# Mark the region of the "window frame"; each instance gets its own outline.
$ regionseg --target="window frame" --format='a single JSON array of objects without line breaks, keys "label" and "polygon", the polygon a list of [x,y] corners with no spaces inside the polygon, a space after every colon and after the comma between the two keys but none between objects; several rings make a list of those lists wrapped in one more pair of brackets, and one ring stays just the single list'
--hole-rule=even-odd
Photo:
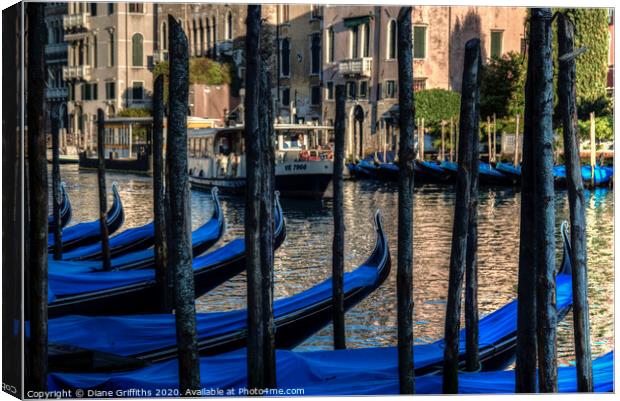
[{"label": "window frame", "polygon": [[[131,59],[132,57],[131,67],[138,68],[144,68],[144,35],[140,32],[134,32],[131,37]],[[139,46],[140,44],[139,64],[136,64],[136,60],[138,59],[136,52],[136,44],[134,38],[139,35],[140,39]]]},{"label": "window frame", "polygon": [[[428,25],[424,24],[415,24],[413,25],[412,34],[412,51],[413,59],[416,60],[426,60],[428,56]],[[424,45],[423,53],[424,53],[423,57],[416,57],[415,40],[415,32],[416,28],[423,28],[424,30],[424,42],[423,47]]]},{"label": "window frame", "polygon": [[335,96],[334,90],[335,86],[333,81],[330,81],[326,82],[326,89],[325,100],[334,100],[334,94]]},{"label": "window frame", "polygon": [[[106,100],[116,100],[116,81],[112,80],[108,81],[105,81],[105,92]],[[110,92],[113,92],[112,93],[113,96],[110,96]],[[110,91],[110,88],[112,88],[112,90]],[[133,88],[132,90],[132,95],[133,93]]]},{"label": "window frame", "polygon": [[395,19],[390,19],[388,22],[387,36],[386,55],[386,60],[396,60],[397,54],[397,43],[396,45],[397,37],[397,25]]},{"label": "window frame", "polygon": [[[504,30],[500,29],[491,29],[490,31],[489,44],[489,58],[497,57],[501,58],[504,53],[503,48],[504,50]],[[500,34],[499,50],[499,54],[495,56],[493,54],[493,40],[494,34]]]},{"label": "window frame", "polygon": [[335,45],[335,33],[333,27],[330,26],[327,30],[326,41],[326,49],[325,47],[326,55],[326,62],[329,63],[333,63],[335,60],[334,43]]},{"label": "window frame", "polygon": [[[132,103],[140,103],[144,102],[145,98],[145,85],[144,87],[145,81],[143,80],[132,80],[131,83],[131,99]],[[135,97],[136,83],[142,84],[140,86],[142,92],[142,96],[139,99]]]},{"label": "window frame", "polygon": [[[309,39],[310,51],[310,75],[315,76],[319,75],[321,71],[321,67],[322,63],[321,56],[322,51],[321,46],[321,42],[320,33],[314,32],[309,35],[310,41]],[[315,55],[313,51],[313,45],[318,45],[318,50]],[[316,61],[316,71],[314,71],[315,63]],[[317,60],[314,60],[316,56]]]},{"label": "window frame", "polygon": [[[132,14],[144,14],[145,12],[145,3],[137,2],[128,2],[127,5],[127,13]],[[136,7],[134,8],[138,11],[132,11],[132,7]]]},{"label": "window frame", "polygon": [[[279,56],[280,62],[280,67],[279,72],[280,78],[289,78],[291,73],[291,57],[290,38],[285,37],[280,40],[280,58]],[[285,41],[287,44],[288,54],[285,58],[283,52]],[[285,75],[284,71],[285,59],[287,64],[287,72]]]},{"label": "window frame", "polygon": [[320,106],[321,104],[321,89],[320,85],[311,85],[310,88],[310,105],[313,106]]}]

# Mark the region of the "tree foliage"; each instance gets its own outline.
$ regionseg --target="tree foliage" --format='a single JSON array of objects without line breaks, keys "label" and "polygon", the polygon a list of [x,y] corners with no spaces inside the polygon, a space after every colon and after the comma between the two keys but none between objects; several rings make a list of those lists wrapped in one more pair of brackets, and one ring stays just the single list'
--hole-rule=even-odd
[{"label": "tree foliage", "polygon": [[147,108],[125,108],[117,113],[118,118],[119,117],[147,117],[151,116],[151,110]]},{"label": "tree foliage", "polygon": [[511,117],[518,113],[523,113],[524,105],[524,98],[526,71],[527,64],[523,56],[514,52],[510,52],[500,57],[494,57],[482,68],[480,104],[481,112],[481,117],[491,116],[495,114],[497,118]]},{"label": "tree foliage", "polygon": [[436,125],[443,121],[449,120],[452,117],[458,117],[460,110],[460,100],[461,98],[459,93],[443,89],[429,89],[416,92],[414,97],[416,112],[416,117],[424,118],[426,126]]}]

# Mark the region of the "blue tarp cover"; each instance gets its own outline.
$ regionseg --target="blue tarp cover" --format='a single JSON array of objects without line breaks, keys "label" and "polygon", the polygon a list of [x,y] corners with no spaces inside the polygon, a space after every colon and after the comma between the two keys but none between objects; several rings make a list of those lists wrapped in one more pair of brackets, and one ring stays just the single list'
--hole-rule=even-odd
[{"label": "blue tarp cover", "polygon": [[[595,184],[597,185],[606,183],[610,180],[613,175],[613,167],[607,167],[595,166],[594,171]],[[554,177],[559,178],[566,178],[566,169],[565,165],[558,165],[553,168]],[[592,180],[592,172],[590,166],[581,166],[582,180],[589,182]]]},{"label": "blue tarp cover", "polygon": [[[143,315],[112,317],[94,317],[70,316],[49,320],[49,343],[70,345],[122,355],[133,355],[176,345],[176,335],[174,315],[168,314],[159,315]],[[197,314],[197,333],[199,339],[233,332],[245,328],[247,321],[247,309],[233,311]],[[332,279],[330,278],[312,288],[290,297],[274,301],[274,318],[278,318],[304,309],[318,303],[332,299]],[[379,278],[376,267],[363,265],[352,272],[346,273],[344,277],[344,292],[350,291],[355,288],[375,285]]]},{"label": "blue tarp cover", "polygon": [[[101,271],[93,272],[77,271],[72,265],[77,264],[91,265],[99,262],[59,262],[49,260],[49,272],[48,303],[59,297],[115,288],[142,282],[155,281],[155,273],[153,269],[148,269],[125,271]],[[193,259],[193,270],[198,270],[237,256],[244,253],[244,239],[236,239],[212,252]]]},{"label": "blue tarp cover", "polygon": [[[277,351],[278,383],[279,388],[304,388],[307,394],[386,394],[398,392],[397,362],[397,347],[377,347],[351,350],[303,352]],[[51,388],[71,388],[124,389],[133,388],[156,389],[178,387],[176,359],[129,372],[98,374],[51,374],[49,382]],[[220,355],[201,358],[201,379],[203,387],[223,389],[245,387],[246,353],[244,349]],[[513,301],[480,320],[480,332],[479,343],[481,348],[492,344],[516,330],[517,301]],[[514,391],[514,373],[510,372],[462,373],[460,383],[463,392],[484,393],[509,393]],[[443,338],[433,343],[414,347],[415,366],[419,368],[440,362],[443,358]],[[567,308],[572,303],[572,283],[569,275],[561,274],[557,276],[557,309]],[[596,363],[597,390],[606,391],[613,383],[613,370],[605,358]],[[421,393],[441,393],[441,376],[425,376],[416,379],[416,389]],[[564,373],[570,368],[564,368],[560,371],[568,377],[560,380],[562,389],[570,391],[575,374]],[[150,341],[159,341],[160,332],[151,326],[140,333]],[[465,329],[460,332],[460,352],[465,353]],[[101,324],[117,324],[118,318],[109,318]],[[71,321],[67,320],[64,330],[71,331]],[[115,349],[122,349],[125,345],[117,344]],[[140,338],[138,342],[146,341]]]},{"label": "blue tarp cover", "polygon": [[516,168],[513,164],[505,163],[501,163],[501,162],[496,164],[496,168],[499,172],[500,171],[515,175],[520,175],[521,173],[521,167],[519,164]]}]

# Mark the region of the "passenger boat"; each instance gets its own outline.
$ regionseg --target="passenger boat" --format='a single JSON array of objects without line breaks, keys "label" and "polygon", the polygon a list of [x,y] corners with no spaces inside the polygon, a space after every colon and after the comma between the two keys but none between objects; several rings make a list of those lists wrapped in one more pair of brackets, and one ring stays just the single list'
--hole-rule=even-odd
[{"label": "passenger boat", "polygon": [[[278,383],[279,388],[304,388],[306,394],[334,395],[339,394],[385,394],[398,392],[398,360],[396,347],[379,347],[373,348],[303,352],[276,350]],[[516,300],[480,320],[480,352],[483,372],[461,374],[459,381],[464,392],[481,393],[514,392],[514,372],[484,371],[506,363],[508,355],[513,355],[516,342]],[[101,389],[110,390],[136,388],[155,390],[161,388],[176,388],[178,384],[178,367],[176,358],[145,367],[121,372],[105,373],[51,373],[49,382],[52,389]],[[246,382],[247,350],[241,349],[229,353],[201,358],[201,387],[223,389],[243,387]],[[441,393],[441,375],[423,375],[440,370],[443,362],[443,338],[434,343],[413,346],[416,374],[416,388],[429,393]],[[566,314],[572,303],[572,284],[570,278],[570,257],[566,233],[563,228],[564,252],[563,270],[557,277],[557,308],[561,318]],[[608,391],[613,388],[613,357],[605,356],[594,363],[596,391]],[[560,368],[560,388],[565,391],[574,391],[576,378],[574,368]],[[461,333],[460,359],[464,362],[465,352],[465,329]]]},{"label": "passenger boat", "polygon": [[[145,269],[125,271],[97,271],[97,267],[90,271],[76,271],[74,264],[86,264],[99,262],[67,262],[50,260],[48,276],[48,311],[50,318],[73,314],[90,315],[123,315],[158,312],[158,293],[154,269]],[[232,241],[218,249],[202,256],[193,259],[192,267],[194,274],[195,296],[199,297],[244,270],[246,266],[244,240],[240,238]],[[276,195],[274,239],[274,249],[278,248],[284,240],[286,231],[280,203]]]},{"label": "passenger boat", "polygon": [[[81,223],[62,229],[62,246],[63,252],[69,251],[80,247],[95,243],[101,240],[100,223],[98,219],[90,222]],[[124,212],[120,196],[118,192],[116,183],[112,184],[113,199],[113,203],[111,207],[107,212],[106,217],[106,223],[109,235],[115,232],[122,226],[124,220]],[[48,236],[48,252],[53,253],[55,244],[54,235]]]},{"label": "passenger boat", "polygon": [[[72,217],[72,209],[70,201],[65,186],[64,182],[60,184],[61,195],[60,216],[61,224],[61,228],[64,228],[70,221]],[[53,234],[54,228],[54,218],[53,214],[48,216],[48,232]]]},{"label": "passenger boat", "polygon": [[[275,159],[275,187],[283,197],[319,199],[323,197],[332,178],[333,170],[333,153],[328,144],[326,132],[333,127],[296,124],[276,124],[274,127],[277,139]],[[188,129],[189,179],[193,189],[209,189],[217,185],[223,194],[240,195],[245,192],[246,158],[245,151],[244,126],[232,126],[234,127]]]},{"label": "passenger boat", "polygon": [[[109,238],[109,243],[112,266],[115,269],[123,269],[136,268],[136,264],[141,268],[154,265],[154,249],[149,249],[154,243],[154,222],[142,226],[128,229],[116,235]],[[194,257],[202,254],[221,238],[224,232],[224,219],[217,193],[217,188],[212,189],[212,200],[214,205],[212,218],[207,223],[192,233],[192,246]],[[62,260],[69,261],[102,260],[101,241],[97,243],[81,247],[63,254]],[[144,250],[147,252],[137,252]]]},{"label": "passenger boat", "polygon": [[[49,320],[49,341],[53,346],[49,359],[50,369],[66,371],[70,370],[84,372],[103,369],[110,353],[116,356],[135,358],[153,362],[176,358],[176,335],[174,314],[118,317],[96,317],[70,316]],[[276,330],[276,348],[281,349],[292,349],[331,322],[333,312],[332,291],[332,278],[298,294],[274,301],[274,323]],[[197,314],[197,331],[199,352],[203,355],[214,355],[245,347],[247,335],[247,310]],[[379,213],[375,214],[376,243],[371,256],[355,270],[344,274],[344,305],[346,311],[369,295],[384,282],[390,273],[391,260]],[[157,337],[145,336],[144,331],[157,333]],[[113,359],[112,369],[118,367],[118,359]],[[90,353],[90,357],[84,358],[85,353]]]}]

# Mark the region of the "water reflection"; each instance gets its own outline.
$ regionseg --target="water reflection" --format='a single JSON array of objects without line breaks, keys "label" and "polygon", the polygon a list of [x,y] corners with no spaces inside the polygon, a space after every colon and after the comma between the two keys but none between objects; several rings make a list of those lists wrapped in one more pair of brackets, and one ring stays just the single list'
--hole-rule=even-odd
[{"label": "water reflection", "polygon": [[[347,314],[347,346],[353,348],[396,344],[396,279],[397,197],[396,184],[361,181],[345,183],[345,262],[347,270],[352,270],[365,260],[374,247],[373,213],[381,208],[393,260],[393,270],[383,286]],[[443,330],[454,201],[454,193],[451,187],[430,185],[416,189],[414,203],[414,266],[415,336],[418,343],[427,342],[442,336]],[[479,298],[481,315],[489,313],[516,297],[518,254],[520,193],[512,189],[482,189],[480,193],[479,212]],[[330,200],[325,203],[283,200],[284,213],[287,223],[287,239],[275,255],[275,297],[290,296],[331,277],[332,205]],[[589,289],[592,330],[593,355],[598,356],[613,349],[613,201],[613,192],[606,188],[586,192],[588,232]],[[117,180],[126,212],[125,227],[139,226],[152,220],[152,198],[151,179],[147,177],[108,174],[108,185]],[[74,209],[74,222],[93,220],[97,215],[96,173],[78,173],[76,166],[62,166],[62,172]],[[245,274],[240,274],[198,300],[198,311],[219,311],[245,307],[246,297]],[[223,242],[243,235],[243,198],[222,198],[222,207],[226,217],[227,229]],[[566,364],[573,359],[572,313],[559,326],[558,339],[560,364]],[[212,214],[210,194],[192,191],[192,218],[195,228]],[[559,191],[556,198],[557,250],[557,264],[562,260],[559,226],[569,215],[566,191]],[[327,349],[331,348],[331,328],[327,327],[299,346],[300,350]]]}]

